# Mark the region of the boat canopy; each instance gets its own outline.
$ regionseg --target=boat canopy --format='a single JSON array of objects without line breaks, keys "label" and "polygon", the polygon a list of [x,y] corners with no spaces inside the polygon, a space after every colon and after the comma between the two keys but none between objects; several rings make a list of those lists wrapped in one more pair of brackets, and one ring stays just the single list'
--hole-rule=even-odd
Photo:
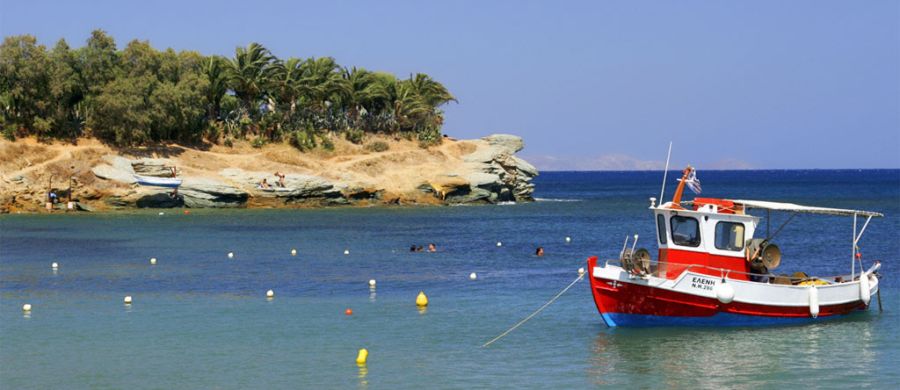
[{"label": "boat canopy", "polygon": [[737,205],[742,205],[748,209],[754,208],[759,209],[794,212],[846,216],[852,216],[856,215],[870,217],[883,217],[883,214],[877,212],[857,210],[831,208],[807,206],[790,203],[785,203],[765,201],[749,200],[730,200]]}]

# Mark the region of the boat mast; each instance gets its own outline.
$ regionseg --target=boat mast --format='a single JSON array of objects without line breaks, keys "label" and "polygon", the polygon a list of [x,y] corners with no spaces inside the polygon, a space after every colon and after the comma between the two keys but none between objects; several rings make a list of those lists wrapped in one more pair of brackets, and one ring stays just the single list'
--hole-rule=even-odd
[{"label": "boat mast", "polygon": [[672,141],[670,141],[668,149],[667,157],[664,171],[664,175],[662,183],[660,196],[659,199],[659,203],[661,206],[664,202],[664,193],[666,184],[667,174],[669,166],[670,159],[672,146]]},{"label": "boat mast", "polygon": [[856,245],[856,241],[857,219],[857,215],[855,212],[853,215],[853,229],[851,257],[851,282],[855,277],[855,265]]}]

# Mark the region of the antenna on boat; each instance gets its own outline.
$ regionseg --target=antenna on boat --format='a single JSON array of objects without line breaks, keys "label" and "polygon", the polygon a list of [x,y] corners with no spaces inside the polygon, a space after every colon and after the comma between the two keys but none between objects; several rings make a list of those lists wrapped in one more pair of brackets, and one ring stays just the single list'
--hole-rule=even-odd
[{"label": "antenna on boat", "polygon": [[659,203],[661,206],[664,202],[664,197],[663,199],[664,194],[667,176],[667,172],[669,167],[669,163],[671,154],[672,146],[672,141],[670,141],[668,149],[667,157],[665,166],[664,175],[662,183],[661,193],[660,194]]}]

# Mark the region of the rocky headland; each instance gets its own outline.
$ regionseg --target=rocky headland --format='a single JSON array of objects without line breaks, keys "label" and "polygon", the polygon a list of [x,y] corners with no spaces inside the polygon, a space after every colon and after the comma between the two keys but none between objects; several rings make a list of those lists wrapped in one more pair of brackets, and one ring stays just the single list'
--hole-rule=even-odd
[{"label": "rocky headland", "polygon": [[[539,174],[534,166],[514,155],[525,147],[521,138],[513,135],[498,134],[472,140],[445,139],[440,145],[423,148],[413,141],[374,136],[363,146],[336,139],[334,151],[317,150],[303,153],[288,145],[267,145],[257,149],[243,142],[230,147],[215,145],[198,148],[176,145],[116,150],[91,139],[80,140],[78,144],[43,144],[30,139],[0,142],[0,212],[44,211],[50,190],[56,193],[60,201],[54,208],[65,208],[71,195],[74,208],[82,210],[107,210],[141,208],[315,207],[349,205],[433,205],[532,201],[533,185],[530,180]],[[178,190],[140,185],[135,176],[170,178],[174,166],[182,183]],[[261,188],[260,183],[264,178],[271,188]],[[285,174],[282,187],[276,172]]]}]

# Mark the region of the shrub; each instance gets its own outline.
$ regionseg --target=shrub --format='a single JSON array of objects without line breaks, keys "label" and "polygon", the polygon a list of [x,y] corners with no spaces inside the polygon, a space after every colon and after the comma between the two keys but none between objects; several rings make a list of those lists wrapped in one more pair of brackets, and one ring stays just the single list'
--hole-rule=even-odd
[{"label": "shrub", "polygon": [[364,140],[365,134],[363,130],[357,129],[347,129],[344,133],[346,139],[351,142],[355,144],[361,144]]},{"label": "shrub", "polygon": [[315,134],[308,129],[306,130],[296,130],[291,133],[290,140],[291,145],[303,152],[316,148]]},{"label": "shrub", "polygon": [[333,142],[329,136],[325,135],[324,135],[320,137],[322,148],[328,151],[333,151],[335,147],[335,146]]},{"label": "shrub", "polygon": [[426,148],[430,146],[437,145],[441,144],[442,138],[439,128],[434,127],[430,127],[422,131],[417,134],[417,139],[418,137],[420,147]]},{"label": "shrub", "polygon": [[203,136],[206,140],[215,144],[218,144],[220,138],[222,134],[222,130],[220,128],[215,122],[209,121],[203,132]]},{"label": "shrub", "polygon": [[267,142],[266,138],[261,136],[257,136],[252,142],[251,140],[251,146],[255,148],[260,148],[264,146]]},{"label": "shrub", "polygon": [[371,143],[370,143],[365,146],[365,150],[373,152],[382,152],[386,151],[390,149],[390,145],[385,142],[381,141],[376,141]]},{"label": "shrub", "polygon": [[10,141],[15,141],[15,129],[16,131],[15,125],[10,124],[10,125],[3,126],[2,137]]}]

